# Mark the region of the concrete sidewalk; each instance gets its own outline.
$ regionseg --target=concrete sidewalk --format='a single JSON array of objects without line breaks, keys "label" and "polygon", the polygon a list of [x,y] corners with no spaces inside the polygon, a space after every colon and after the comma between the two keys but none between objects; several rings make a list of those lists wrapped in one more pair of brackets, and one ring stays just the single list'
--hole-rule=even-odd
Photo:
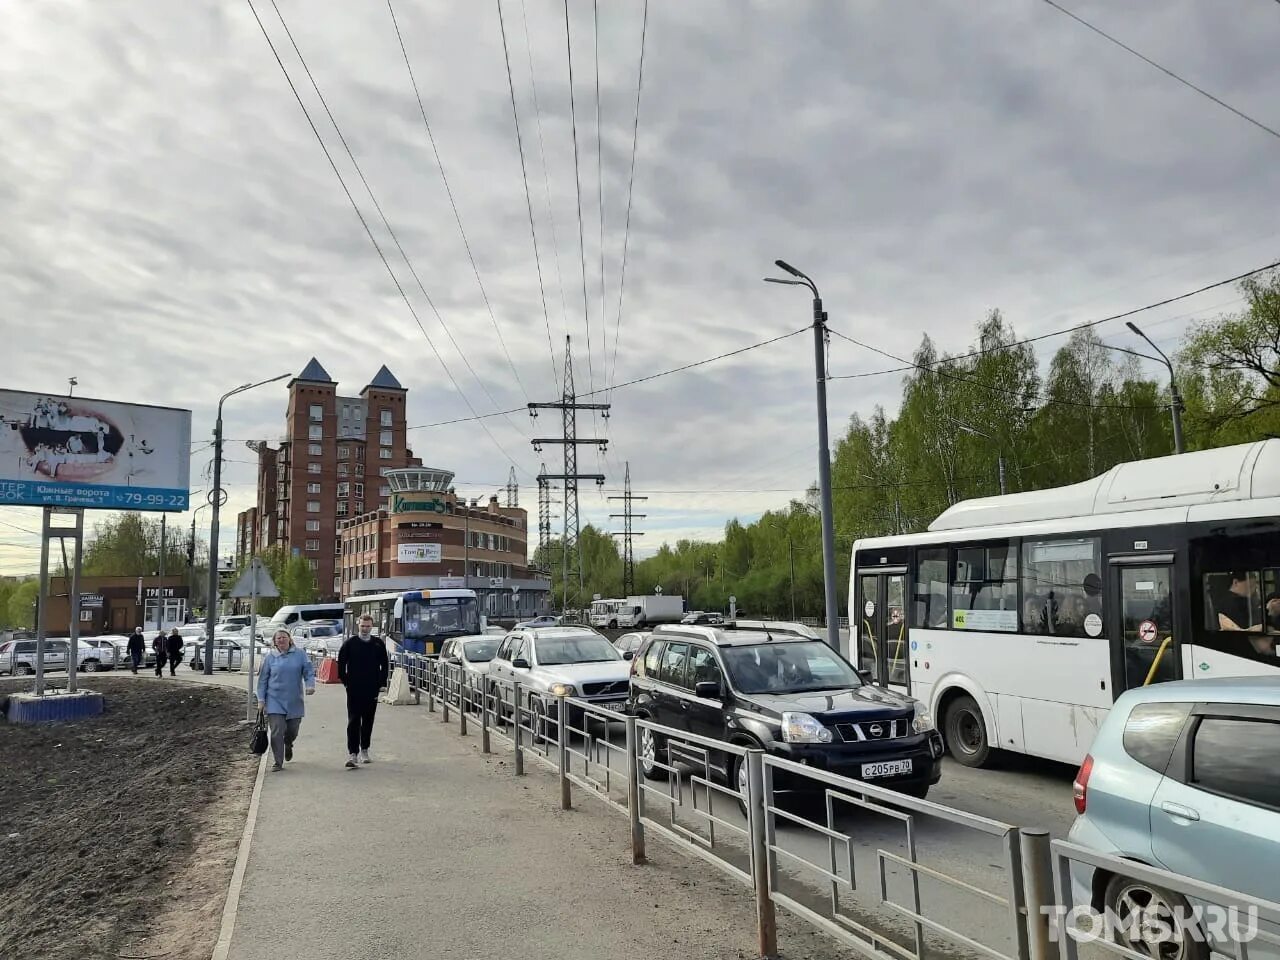
[{"label": "concrete sidewalk", "polygon": [[[266,772],[228,960],[280,960],[495,957],[600,960],[633,956],[651,960],[755,957],[753,900],[749,891],[672,848],[650,840],[648,866],[631,865],[627,821],[584,795],[575,810],[559,811],[555,777],[530,760],[527,777],[515,778],[510,750],[496,739],[491,757],[480,754],[478,735],[462,738],[455,723],[445,724],[425,706],[379,707],[373,741],[374,764],[351,771],[345,763],[345,701],[342,687],[322,686],[308,702],[294,761],[281,773]],[[834,943],[780,917],[787,957],[840,955]]]}]

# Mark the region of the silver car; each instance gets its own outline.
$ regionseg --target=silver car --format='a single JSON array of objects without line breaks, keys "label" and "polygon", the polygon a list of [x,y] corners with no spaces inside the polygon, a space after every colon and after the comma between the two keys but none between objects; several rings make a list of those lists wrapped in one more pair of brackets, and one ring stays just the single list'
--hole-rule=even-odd
[{"label": "silver car", "polygon": [[[214,670],[239,670],[247,659],[247,653],[241,642],[223,637],[215,636],[212,663]],[[191,660],[191,669],[196,670],[203,670],[203,661],[205,649],[203,644],[197,644]]]},{"label": "silver car", "polygon": [[[1263,899],[1276,900],[1280,852],[1280,676],[1162,683],[1129,691],[1117,700],[1099,731],[1074,783],[1077,816],[1068,840],[1100,852],[1140,862]],[[1073,880],[1077,903],[1110,910],[1122,921],[1146,911],[1167,920],[1190,905],[1181,894],[1117,874],[1076,865]],[[1208,955],[1208,946],[1184,931],[1176,943],[1141,942],[1149,927],[1135,923],[1128,946],[1148,955],[1200,960]]]},{"label": "silver car", "polygon": [[[527,707],[532,712],[535,730],[550,726],[553,732],[556,706],[553,698],[563,695],[583,699],[623,717],[629,691],[630,664],[608,639],[587,627],[550,627],[512,631],[502,640],[489,666],[490,678],[519,682],[528,693]],[[577,717],[569,716],[570,724],[579,726]]]},{"label": "silver car", "polygon": [[446,640],[440,649],[439,658],[441,662],[459,665],[464,669],[474,684],[480,678],[488,675],[490,665],[501,641],[498,637],[490,635],[471,635]]},{"label": "silver car", "polygon": [[613,641],[615,648],[627,659],[633,658],[636,652],[646,639],[651,635],[651,631],[639,631],[623,634]]}]

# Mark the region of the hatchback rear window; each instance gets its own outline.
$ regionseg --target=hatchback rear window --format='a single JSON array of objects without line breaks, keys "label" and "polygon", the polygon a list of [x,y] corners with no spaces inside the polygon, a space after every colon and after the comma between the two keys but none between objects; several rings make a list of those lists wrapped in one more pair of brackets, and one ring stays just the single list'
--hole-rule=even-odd
[{"label": "hatchback rear window", "polygon": [[1192,703],[1144,703],[1136,705],[1127,719],[1123,735],[1123,746],[1126,753],[1139,763],[1161,774],[1165,772],[1186,720],[1191,710]]}]

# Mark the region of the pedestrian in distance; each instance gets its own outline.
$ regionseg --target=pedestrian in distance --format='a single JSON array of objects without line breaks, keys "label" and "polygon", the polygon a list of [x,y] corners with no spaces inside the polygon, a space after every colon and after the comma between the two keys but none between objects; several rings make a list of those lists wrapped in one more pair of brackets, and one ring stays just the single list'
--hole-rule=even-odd
[{"label": "pedestrian in distance", "polygon": [[348,758],[345,765],[349,769],[372,762],[369,752],[372,731],[379,692],[388,683],[389,663],[386,649],[382,640],[373,634],[373,618],[365,614],[358,620],[358,633],[344,641],[338,656],[338,676],[346,691],[348,720],[347,733]]},{"label": "pedestrian in distance", "polygon": [[133,674],[138,674],[138,669],[142,664],[146,646],[142,628],[137,626],[127,642],[127,649],[130,659],[131,670]]},{"label": "pedestrian in distance", "polygon": [[166,642],[167,658],[171,676],[176,676],[176,669],[183,659],[184,649],[184,642],[176,627],[171,630]]},{"label": "pedestrian in distance", "polygon": [[155,676],[160,677],[163,675],[163,671],[167,658],[167,638],[163,631],[160,631],[152,642],[152,648],[155,654],[156,659],[155,664]]},{"label": "pedestrian in distance", "polygon": [[282,770],[285,762],[293,760],[293,746],[297,738],[304,713],[304,695],[314,695],[316,688],[316,676],[314,666],[306,653],[294,645],[291,634],[285,629],[275,630],[272,641],[273,648],[262,663],[257,684],[257,697],[260,709],[266,714],[273,759],[272,772]]}]

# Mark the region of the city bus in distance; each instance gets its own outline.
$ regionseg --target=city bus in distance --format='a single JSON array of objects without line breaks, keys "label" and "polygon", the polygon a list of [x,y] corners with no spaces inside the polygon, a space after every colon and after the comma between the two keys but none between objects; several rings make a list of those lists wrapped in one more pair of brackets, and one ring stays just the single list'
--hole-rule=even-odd
[{"label": "city bus in distance", "polygon": [[1124,690],[1165,680],[1280,674],[1280,440],[1272,440],[1117,465],[1097,478],[1064,487],[960,502],[945,510],[924,533],[858,540],[853,547],[849,605],[858,665],[875,683],[910,694],[929,706],[954,758],[968,766],[983,766],[997,749],[1079,764],[1113,702]]},{"label": "city bus in distance", "polygon": [[344,602],[344,622],[348,637],[357,633],[357,620],[366,614],[373,617],[375,633],[384,640],[394,641],[395,647],[413,653],[437,655],[444,641],[454,637],[484,633],[484,624],[475,590],[466,589],[432,589],[424,590],[348,597]]}]

